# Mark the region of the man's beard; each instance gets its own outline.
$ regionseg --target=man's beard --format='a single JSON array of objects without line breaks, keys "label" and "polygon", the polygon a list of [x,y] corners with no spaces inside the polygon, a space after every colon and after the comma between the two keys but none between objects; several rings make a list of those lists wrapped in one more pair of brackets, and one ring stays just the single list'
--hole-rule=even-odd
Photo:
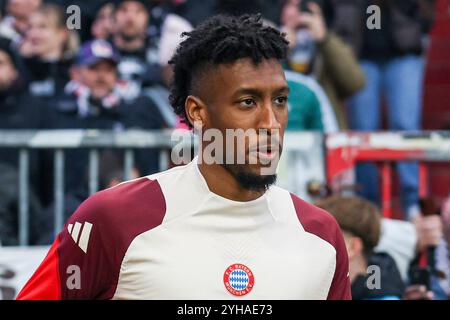
[{"label": "man's beard", "polygon": [[139,33],[129,34],[125,34],[123,31],[122,33],[121,31],[120,36],[125,42],[130,42],[134,41],[138,39],[144,39],[145,37],[145,35]]},{"label": "man's beard", "polygon": [[223,163],[222,166],[230,173],[231,173],[238,183],[242,188],[247,190],[259,192],[266,191],[271,185],[275,184],[277,178],[277,174],[269,175],[264,175],[256,174],[250,171],[251,170],[246,170],[244,165],[233,164],[229,164]]}]

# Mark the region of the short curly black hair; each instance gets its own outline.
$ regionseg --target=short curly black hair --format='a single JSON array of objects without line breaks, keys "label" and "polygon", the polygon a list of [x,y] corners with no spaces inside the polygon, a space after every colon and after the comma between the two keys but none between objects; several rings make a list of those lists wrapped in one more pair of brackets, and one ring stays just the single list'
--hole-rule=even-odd
[{"label": "short curly black hair", "polygon": [[218,15],[211,17],[192,31],[183,33],[181,37],[187,37],[181,43],[169,63],[174,67],[174,75],[171,87],[170,102],[176,114],[192,128],[185,111],[185,100],[192,92],[193,84],[200,70],[209,65],[216,65],[226,63],[230,63],[243,58],[250,58],[255,64],[259,64],[263,59],[276,59],[281,61],[286,58],[288,44],[285,34],[270,26],[264,24],[259,14],[253,15],[248,15],[237,16]]}]

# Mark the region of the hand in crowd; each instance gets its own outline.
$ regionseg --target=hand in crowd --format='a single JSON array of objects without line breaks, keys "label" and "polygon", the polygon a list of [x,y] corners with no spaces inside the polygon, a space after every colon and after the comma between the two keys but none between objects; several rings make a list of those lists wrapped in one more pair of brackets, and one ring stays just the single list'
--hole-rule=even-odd
[{"label": "hand in crowd", "polygon": [[417,248],[419,252],[425,249],[430,246],[437,246],[440,242],[443,237],[443,228],[442,224],[441,217],[437,215],[428,216],[424,216],[420,214],[413,218],[413,223],[416,229],[418,239],[417,244]]},{"label": "hand in crowd", "polygon": [[406,288],[403,296],[403,300],[432,300],[434,296],[432,291],[428,291],[425,286],[421,285],[413,285]]},{"label": "hand in crowd", "polygon": [[299,23],[301,27],[306,27],[310,31],[312,36],[315,41],[320,42],[324,41],[327,34],[327,28],[322,11],[319,5],[312,2],[308,4],[309,12],[300,12]]},{"label": "hand in crowd", "polygon": [[283,9],[281,20],[282,24],[282,31],[285,32],[291,47],[295,46],[296,40],[296,33],[299,28],[306,28],[310,31],[313,38],[316,42],[322,42],[325,38],[327,34],[327,28],[322,11],[319,5],[315,3],[308,3],[309,12],[299,10],[299,0],[291,0]]}]

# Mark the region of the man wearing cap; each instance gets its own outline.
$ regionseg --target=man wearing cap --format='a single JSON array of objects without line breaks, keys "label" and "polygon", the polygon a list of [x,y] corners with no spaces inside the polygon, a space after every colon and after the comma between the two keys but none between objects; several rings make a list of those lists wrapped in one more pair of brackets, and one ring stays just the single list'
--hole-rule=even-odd
[{"label": "man wearing cap", "polygon": [[[46,114],[44,128],[49,129],[99,129],[119,131],[132,128],[143,129],[160,129],[166,126],[157,108],[149,98],[141,96],[130,100],[126,95],[128,88],[128,82],[118,79],[117,72],[117,66],[120,60],[120,55],[109,42],[102,40],[94,40],[86,43],[80,49],[74,66],[71,71],[71,80],[67,85],[63,93],[48,104]],[[66,152],[65,176],[68,193],[76,194],[78,199],[83,200],[87,195],[87,175],[88,155],[86,151],[81,150],[70,150]],[[158,158],[155,151],[136,152],[136,164],[140,174],[158,171]],[[66,209],[69,215],[73,208],[69,205]],[[52,162],[49,154],[49,161],[45,161],[47,166]],[[117,161],[121,161],[122,157],[117,153]],[[42,171],[51,172],[51,167]],[[51,196],[52,189],[48,189],[49,196]],[[51,176],[47,184],[51,186]],[[79,204],[75,202],[75,206]]]}]

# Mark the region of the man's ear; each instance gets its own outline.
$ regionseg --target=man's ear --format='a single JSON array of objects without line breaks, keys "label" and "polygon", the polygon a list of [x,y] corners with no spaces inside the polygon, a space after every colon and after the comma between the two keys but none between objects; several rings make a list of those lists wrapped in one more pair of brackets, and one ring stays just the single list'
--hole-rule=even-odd
[{"label": "man's ear", "polygon": [[352,251],[352,256],[359,256],[363,254],[364,249],[364,245],[362,239],[356,236],[352,236],[351,241],[350,239],[351,247],[350,251]]},{"label": "man's ear", "polygon": [[208,123],[207,112],[206,104],[199,98],[190,94],[186,99],[185,104],[185,110],[187,117],[189,121],[197,130],[199,126],[202,127]]},{"label": "man's ear", "polygon": [[363,245],[361,238],[355,236],[344,232],[344,237],[347,250],[348,256],[350,260],[362,254],[364,248]]}]

